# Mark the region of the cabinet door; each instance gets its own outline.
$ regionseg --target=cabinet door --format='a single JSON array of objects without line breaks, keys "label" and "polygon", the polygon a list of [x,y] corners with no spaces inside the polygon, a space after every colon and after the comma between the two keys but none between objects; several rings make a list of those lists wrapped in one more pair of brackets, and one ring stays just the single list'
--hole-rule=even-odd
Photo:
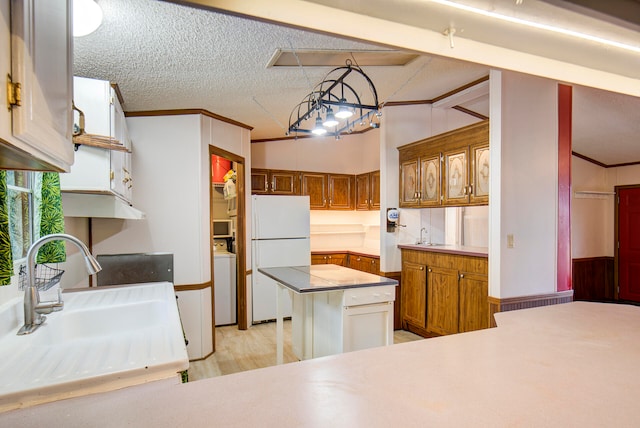
[{"label": "cabinet door", "polygon": [[444,163],[443,186],[444,191],[443,200],[443,205],[458,205],[468,203],[469,199],[468,190],[468,148],[449,151],[444,153]]},{"label": "cabinet door", "polygon": [[372,210],[380,210],[380,171],[375,171],[370,173],[370,197],[369,195],[370,207],[368,207]]},{"label": "cabinet door", "polygon": [[265,169],[251,169],[251,194],[267,194],[269,189],[269,171]]},{"label": "cabinet door", "polygon": [[401,312],[402,310],[402,321],[423,329],[427,327],[427,271],[425,265],[404,261],[402,265]]},{"label": "cabinet door", "polygon": [[349,267],[354,269],[369,273],[378,274],[379,272],[379,259],[374,257],[351,255],[349,258]]},{"label": "cabinet door", "polygon": [[402,163],[400,167],[400,207],[418,206],[419,204],[418,194],[419,188],[418,184],[419,176],[419,164],[418,159],[414,159]]},{"label": "cabinet door", "polygon": [[434,267],[429,267],[427,275],[428,305],[427,312],[428,316],[427,325],[427,330],[442,335],[457,333],[459,320],[458,313],[458,301],[459,297],[458,284],[458,271],[453,269]]},{"label": "cabinet door", "polygon": [[463,332],[489,328],[489,309],[487,295],[488,297],[488,280],[486,275],[476,274],[461,272],[459,276],[459,331]]},{"label": "cabinet door", "polygon": [[321,254],[311,254],[311,263],[312,265],[325,264],[327,263],[327,255]]},{"label": "cabinet door", "polygon": [[68,171],[74,160],[72,137],[72,122],[71,97],[73,92],[72,83],[72,65],[71,8],[68,0],[54,0],[46,1],[24,0],[11,2],[11,80],[21,84],[21,104],[11,107],[11,134],[17,140],[16,147],[23,150],[32,156],[50,165],[49,170],[61,170]]},{"label": "cabinet door", "polygon": [[371,191],[370,186],[370,174],[368,173],[356,175],[355,181],[356,189],[356,195],[355,202],[356,210],[368,210],[370,206],[370,195]]},{"label": "cabinet door", "polygon": [[310,209],[327,209],[329,205],[328,203],[327,192],[328,185],[327,184],[328,178],[327,174],[317,173],[302,173],[301,182],[301,194],[310,196]]},{"label": "cabinet door", "polygon": [[355,193],[354,176],[350,175],[339,175],[331,174],[329,177],[329,209],[340,210],[353,210],[355,205]]},{"label": "cabinet door", "polygon": [[488,203],[489,195],[489,174],[490,170],[489,147],[488,143],[483,143],[481,144],[470,146],[471,164],[471,168],[470,203]]},{"label": "cabinet door", "polygon": [[422,206],[439,206],[441,203],[441,163],[440,154],[438,153],[434,155],[420,159],[420,188],[419,192],[420,204]]},{"label": "cabinet door", "polygon": [[339,253],[335,253],[337,254],[330,254],[325,257],[327,257],[326,262],[328,264],[334,264],[346,267],[347,265],[347,254]]},{"label": "cabinet door", "polygon": [[270,179],[269,183],[270,185],[270,193],[282,195],[300,195],[300,180],[299,173],[292,171],[285,171],[271,170],[269,175]]}]

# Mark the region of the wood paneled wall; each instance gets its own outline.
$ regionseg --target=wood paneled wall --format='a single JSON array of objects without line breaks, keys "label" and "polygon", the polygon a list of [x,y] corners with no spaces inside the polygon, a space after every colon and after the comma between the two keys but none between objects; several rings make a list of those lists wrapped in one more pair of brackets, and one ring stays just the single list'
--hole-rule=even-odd
[{"label": "wood paneled wall", "polygon": [[574,300],[601,301],[612,301],[615,299],[614,268],[614,257],[594,257],[588,258],[573,259],[572,268],[572,280],[574,292]]}]

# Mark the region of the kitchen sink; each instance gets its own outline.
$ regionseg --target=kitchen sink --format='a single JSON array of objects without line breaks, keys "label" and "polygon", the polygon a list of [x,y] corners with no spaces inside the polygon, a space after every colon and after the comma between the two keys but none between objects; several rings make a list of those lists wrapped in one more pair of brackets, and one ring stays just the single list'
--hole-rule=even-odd
[{"label": "kitchen sink", "polygon": [[161,282],[119,286],[102,287],[63,293],[65,305],[62,311],[49,314],[44,324],[31,334],[20,336],[16,334],[23,321],[22,298],[15,299],[0,307],[0,369],[0,411],[4,411],[50,401],[97,392],[101,392],[162,379],[180,382],[179,373],[188,368],[188,359],[172,283]]}]

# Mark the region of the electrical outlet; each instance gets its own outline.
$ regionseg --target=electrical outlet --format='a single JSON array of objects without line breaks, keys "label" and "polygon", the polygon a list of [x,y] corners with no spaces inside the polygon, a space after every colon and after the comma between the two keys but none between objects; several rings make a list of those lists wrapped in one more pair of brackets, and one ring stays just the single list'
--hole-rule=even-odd
[{"label": "electrical outlet", "polygon": [[515,247],[514,236],[513,234],[508,234],[507,237],[507,248],[513,248]]}]

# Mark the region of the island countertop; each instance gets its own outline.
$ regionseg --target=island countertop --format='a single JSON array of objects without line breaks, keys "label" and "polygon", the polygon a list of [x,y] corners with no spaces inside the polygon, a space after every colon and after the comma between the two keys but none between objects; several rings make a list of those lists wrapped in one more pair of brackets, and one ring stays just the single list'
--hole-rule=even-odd
[{"label": "island countertop", "polygon": [[637,410],[637,399],[640,395],[640,375],[637,370],[640,353],[640,308],[630,305],[575,302],[496,314],[497,328],[447,336],[331,356],[177,385],[149,383],[116,391],[64,400],[0,414],[0,426],[135,427],[215,426],[234,427],[258,426],[265,427],[387,427],[392,426],[415,427],[547,427],[640,426],[640,415]]},{"label": "island countertop", "polygon": [[258,271],[271,278],[293,291],[301,294],[319,292],[345,290],[345,289],[378,286],[397,285],[399,281],[372,274],[336,265],[330,264],[318,265],[291,267],[281,267],[259,268]]}]

